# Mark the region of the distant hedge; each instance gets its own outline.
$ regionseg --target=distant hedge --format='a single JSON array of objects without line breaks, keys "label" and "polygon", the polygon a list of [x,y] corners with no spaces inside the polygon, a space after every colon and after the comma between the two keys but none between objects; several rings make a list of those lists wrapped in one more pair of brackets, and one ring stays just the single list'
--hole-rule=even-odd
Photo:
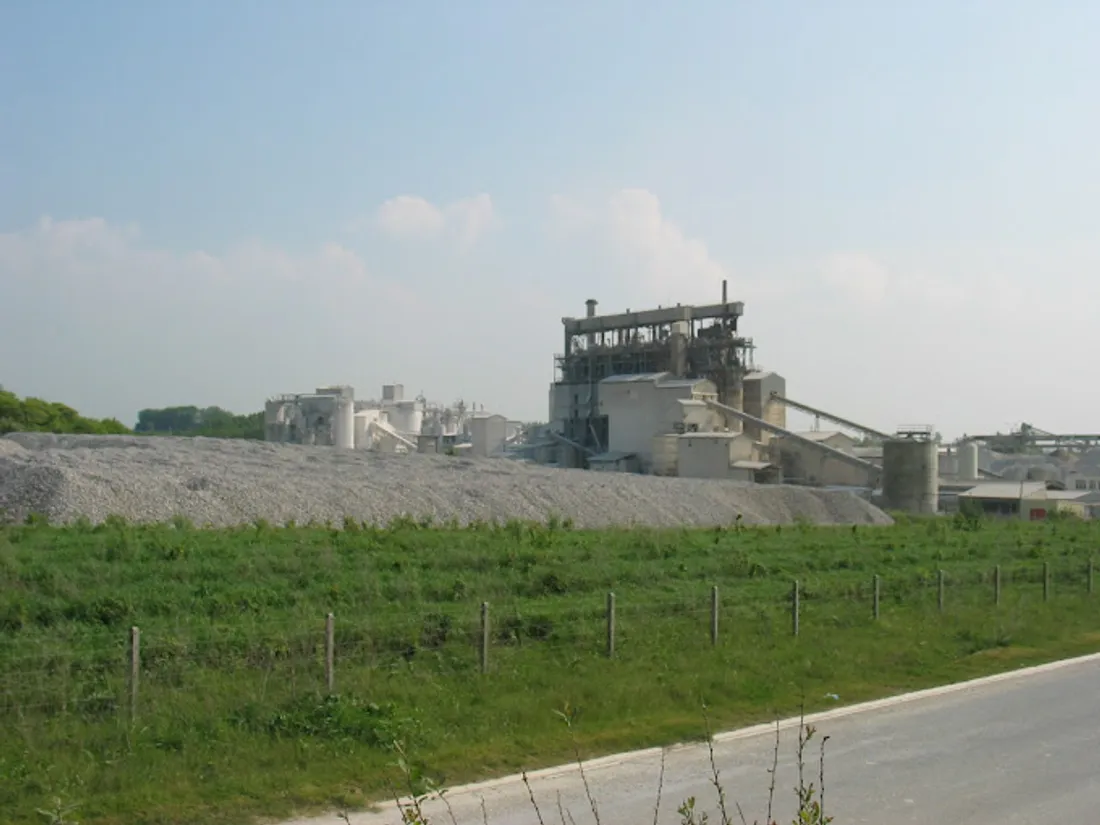
[{"label": "distant hedge", "polygon": [[139,412],[135,432],[140,434],[155,435],[198,436],[264,440],[264,412],[241,415],[235,414],[218,407],[201,408],[194,406],[180,406],[160,409],[144,409]]},{"label": "distant hedge", "polygon": [[12,392],[0,389],[0,435],[13,432],[47,432],[63,434],[126,434],[132,431],[115,418],[97,419],[85,417],[67,405],[32,397],[21,398]]}]

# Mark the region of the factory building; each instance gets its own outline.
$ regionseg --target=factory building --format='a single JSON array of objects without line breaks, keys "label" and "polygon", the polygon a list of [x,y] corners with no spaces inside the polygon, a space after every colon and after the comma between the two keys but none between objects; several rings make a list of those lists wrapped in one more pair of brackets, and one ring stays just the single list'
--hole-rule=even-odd
[{"label": "factory building", "polygon": [[1046,483],[1041,481],[1007,482],[981,484],[958,495],[960,504],[970,503],[985,514],[1029,520],[1044,520],[1054,513],[1067,513],[1082,518],[1091,517],[1100,505],[1100,496],[1086,491],[1070,491],[1050,489]]},{"label": "factory building", "polygon": [[[663,380],[709,380],[716,400],[741,408],[744,375],[751,370],[752,341],[738,333],[738,322],[743,313],[743,303],[728,301],[724,282],[721,303],[703,306],[679,306],[600,316],[596,314],[597,301],[587,300],[585,318],[563,318],[564,350],[556,359],[556,377],[550,389],[550,432],[559,443],[559,465],[574,467],[589,467],[591,457],[622,451],[623,440],[612,435],[608,407],[600,402],[604,389],[621,397],[621,388],[603,381],[622,376],[664,376]],[[641,455],[652,453],[651,446],[629,447]],[[622,425],[628,429],[641,425],[624,421]],[[633,444],[637,433],[625,437]],[[621,411],[622,405],[612,401]]]},{"label": "factory building", "polygon": [[355,401],[353,387],[343,385],[318,388],[314,393],[281,395],[268,400],[265,406],[265,440],[272,442],[335,447],[393,453],[466,451],[479,456],[499,455],[521,435],[519,424],[502,416],[474,410],[460,401],[448,406],[428,402],[423,395],[408,399],[403,384],[383,385],[380,400]]},{"label": "factory building", "polygon": [[[529,445],[524,454],[541,463],[595,470],[854,489],[891,509],[920,514],[948,511],[1005,481],[1043,484],[1047,491],[1034,508],[1025,496],[1023,514],[1057,511],[1094,513],[1100,509],[1100,435],[1055,435],[1024,424],[1018,434],[967,437],[947,446],[929,425],[903,427],[886,433],[789,398],[784,377],[754,365],[754,342],[739,331],[745,304],[728,300],[724,283],[720,304],[666,307],[598,316],[596,300],[587,300],[585,318],[563,318],[564,350],[555,360],[556,376],[549,390],[549,419],[544,440]],[[814,418],[811,432],[787,429],[787,407]],[[985,505],[992,510],[1009,506],[994,497]],[[821,428],[823,419],[835,428]]]},{"label": "factory building", "polygon": [[354,447],[355,432],[353,387],[341,386],[320,387],[312,394],[282,395],[269,400],[265,405],[265,441],[323,446]]}]

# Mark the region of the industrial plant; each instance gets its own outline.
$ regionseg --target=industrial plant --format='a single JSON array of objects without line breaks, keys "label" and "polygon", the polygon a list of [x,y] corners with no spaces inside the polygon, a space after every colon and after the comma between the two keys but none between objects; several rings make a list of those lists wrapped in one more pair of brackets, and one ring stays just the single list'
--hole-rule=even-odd
[{"label": "industrial plant", "polygon": [[[739,331],[745,304],[729,300],[724,282],[721,303],[702,306],[675,306],[599,316],[596,300],[587,300],[584,318],[563,318],[563,351],[555,358],[556,376],[550,388],[549,423],[538,438],[516,448],[537,462],[600,471],[727,479],[760,484],[791,484],[850,489],[889,509],[919,514],[932,514],[970,506],[986,512],[1036,519],[1061,510],[1088,517],[1100,511],[1100,435],[1056,435],[1024,425],[1016,434],[970,436],[954,444],[942,444],[931,424],[907,424],[883,431],[790,398],[783,375],[757,366],[754,341]],[[787,408],[813,417],[816,426],[809,432],[787,428]]]},{"label": "industrial plant", "polygon": [[[782,374],[758,366],[754,341],[739,330],[745,304],[729,300],[725,281],[720,303],[699,306],[680,305],[600,315],[596,299],[587,300],[584,318],[563,317],[563,350],[554,358],[555,378],[549,389],[548,423],[531,431],[504,416],[458,402],[447,406],[427,402],[423,395],[407,399],[401,384],[384,385],[380,400],[356,401],[351,386],[320,387],[315,393],[277,396],[266,403],[266,440],[394,453],[441,452],[515,459],[549,466],[596,471],[730,480],[747,484],[778,484],[847,489],[888,509],[922,515],[969,508],[992,514],[1041,520],[1058,511],[1089,517],[1100,515],[1100,435],[1054,434],[1023,424],[1017,433],[968,436],[953,444],[942,443],[931,424],[907,424],[886,429],[874,428],[790,397]],[[786,426],[788,408],[813,418],[814,429],[799,432]]]},{"label": "industrial plant", "polygon": [[460,401],[447,405],[428,402],[423,395],[406,399],[403,384],[383,385],[381,400],[355,401],[353,386],[341,385],[319,387],[314,393],[278,395],[265,403],[265,440],[270,442],[339,447],[396,454],[454,452],[484,457],[503,455],[509,445],[517,441],[522,432],[521,424]]}]

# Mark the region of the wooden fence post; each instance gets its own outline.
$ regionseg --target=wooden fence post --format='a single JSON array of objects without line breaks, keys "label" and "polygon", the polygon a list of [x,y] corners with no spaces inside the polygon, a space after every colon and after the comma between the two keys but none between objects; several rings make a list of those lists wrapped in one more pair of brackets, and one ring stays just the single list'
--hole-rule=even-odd
[{"label": "wooden fence post", "polygon": [[1001,565],[997,564],[994,569],[994,605],[1000,605],[1001,599],[1001,588],[1002,584],[1001,573]]},{"label": "wooden fence post", "polygon": [[481,672],[484,674],[488,672],[489,664],[490,630],[490,615],[488,602],[483,602],[481,606],[481,631],[480,660]]},{"label": "wooden fence post", "polygon": [[334,634],[334,614],[330,612],[326,615],[325,630],[325,668],[326,688],[329,695],[333,694],[335,685]]},{"label": "wooden fence post", "polygon": [[794,580],[792,591],[792,630],[795,637],[799,636],[800,626],[800,590],[798,580]]},{"label": "wooden fence post", "polygon": [[613,658],[615,654],[616,633],[615,622],[615,595],[612,591],[607,594],[606,613],[606,654],[608,658]]},{"label": "wooden fence post", "polygon": [[716,584],[711,591],[711,620],[710,631],[712,646],[717,646],[718,642],[719,624],[719,589]]},{"label": "wooden fence post", "polygon": [[1043,567],[1043,598],[1044,602],[1049,600],[1050,594],[1050,563],[1044,560]]},{"label": "wooden fence post", "polygon": [[1093,587],[1094,578],[1093,574],[1094,570],[1094,563],[1091,557],[1088,562],[1087,575],[1087,592],[1090,596],[1094,591],[1094,585]]},{"label": "wooden fence post", "polygon": [[877,621],[880,617],[880,576],[876,573],[873,578],[873,618]]},{"label": "wooden fence post", "polygon": [[129,706],[131,724],[135,723],[137,716],[137,708],[139,689],[140,665],[140,629],[136,626],[132,626],[130,634],[130,662],[129,685],[130,689]]},{"label": "wooden fence post", "polygon": [[940,613],[944,612],[945,606],[945,571],[941,568],[938,572],[938,607]]}]

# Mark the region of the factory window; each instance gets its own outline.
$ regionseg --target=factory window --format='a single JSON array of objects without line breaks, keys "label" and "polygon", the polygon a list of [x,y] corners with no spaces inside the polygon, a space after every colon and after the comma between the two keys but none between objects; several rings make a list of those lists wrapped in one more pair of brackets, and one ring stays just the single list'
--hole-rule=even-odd
[{"label": "factory window", "polygon": [[1079,490],[1084,490],[1088,489],[1089,485],[1087,480],[1082,479],[1078,479],[1075,483],[1075,488]]}]

